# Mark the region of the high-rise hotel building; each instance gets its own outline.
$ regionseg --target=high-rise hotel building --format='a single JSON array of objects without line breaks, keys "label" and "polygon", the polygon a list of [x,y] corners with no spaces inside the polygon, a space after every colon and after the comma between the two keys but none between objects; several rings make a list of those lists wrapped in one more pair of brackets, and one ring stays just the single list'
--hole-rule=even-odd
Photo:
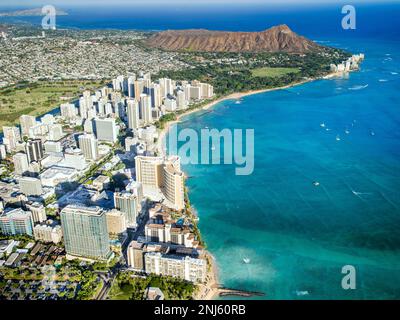
[{"label": "high-rise hotel building", "polygon": [[25,150],[28,160],[29,163],[34,162],[39,162],[44,156],[44,151],[43,144],[41,139],[35,139],[27,141],[25,148]]},{"label": "high-rise hotel building", "polygon": [[18,181],[19,183],[20,191],[24,194],[28,196],[38,196],[43,194],[42,184],[40,179],[32,177],[21,177]]},{"label": "high-rise hotel building", "polygon": [[99,141],[104,141],[114,143],[118,140],[118,137],[119,129],[116,123],[114,118],[97,118],[93,120],[94,124],[94,131],[96,136]]},{"label": "high-rise hotel building", "polygon": [[85,135],[80,135],[78,139],[79,141],[79,147],[83,154],[86,160],[96,160],[98,157],[98,144],[97,140],[93,134],[83,134]]},{"label": "high-rise hotel building", "polygon": [[140,97],[139,106],[141,118],[143,121],[145,125],[151,124],[153,121],[152,112],[151,99],[149,95],[143,94]]},{"label": "high-rise hotel building", "polygon": [[170,161],[166,162],[163,168],[163,172],[161,190],[167,199],[174,205],[177,210],[181,210],[184,209],[184,173],[180,170],[179,159],[174,161]]},{"label": "high-rise hotel building", "polygon": [[177,210],[182,210],[184,207],[184,175],[180,168],[180,161],[179,157],[169,157],[166,159],[159,157],[135,156],[136,180],[146,186],[160,188],[165,197],[172,205]]},{"label": "high-rise hotel building", "polygon": [[137,227],[137,218],[141,209],[141,199],[136,195],[130,192],[114,192],[114,207],[125,214],[126,223],[128,227]]},{"label": "high-rise hotel building", "polygon": [[29,165],[27,155],[24,153],[17,153],[14,155],[13,156],[14,170],[15,174],[20,175],[24,174],[25,173],[29,170]]},{"label": "high-rise hotel building", "polygon": [[135,157],[136,181],[141,183],[145,186],[155,187],[159,187],[161,185],[162,173],[162,169],[164,161],[164,157],[155,157],[139,156]]},{"label": "high-rise hotel building", "polygon": [[69,205],[61,211],[61,222],[65,246],[67,254],[70,258],[75,258],[74,257],[99,260],[107,260],[110,256],[111,251],[110,250],[109,237],[107,227],[106,212],[102,209],[98,207],[86,207],[73,205]]},{"label": "high-rise hotel building", "polygon": [[10,127],[4,126],[3,129],[3,142],[7,149],[7,153],[15,150],[19,141],[21,140],[20,130],[16,127]]},{"label": "high-rise hotel building", "polygon": [[140,125],[139,109],[139,105],[138,101],[135,100],[137,99],[128,99],[127,102],[127,111],[128,123],[128,127],[131,129],[138,129]]},{"label": "high-rise hotel building", "polygon": [[34,116],[26,115],[22,115],[20,116],[20,120],[21,130],[22,136],[29,136],[29,129],[33,127],[37,124],[36,119]]}]

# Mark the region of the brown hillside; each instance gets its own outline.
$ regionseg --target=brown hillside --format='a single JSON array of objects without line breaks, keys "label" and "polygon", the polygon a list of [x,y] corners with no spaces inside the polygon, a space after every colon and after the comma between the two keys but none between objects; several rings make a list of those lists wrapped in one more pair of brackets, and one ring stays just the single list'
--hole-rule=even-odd
[{"label": "brown hillside", "polygon": [[179,51],[184,50],[214,52],[273,52],[304,53],[314,51],[318,51],[322,48],[314,42],[296,34],[286,25],[280,25],[261,32],[235,32],[211,31],[202,29],[194,30],[170,30],[158,33],[151,37],[147,41],[147,45],[154,48],[158,48],[170,51]]}]

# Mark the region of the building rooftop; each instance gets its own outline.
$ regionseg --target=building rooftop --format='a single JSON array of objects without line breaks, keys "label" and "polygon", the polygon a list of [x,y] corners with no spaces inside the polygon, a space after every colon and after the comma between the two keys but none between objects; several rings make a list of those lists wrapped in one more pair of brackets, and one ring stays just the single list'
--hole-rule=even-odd
[{"label": "building rooftop", "polygon": [[110,177],[103,175],[98,176],[95,180],[94,178],[93,182],[94,184],[99,183],[99,184],[102,183],[102,184],[110,182]]},{"label": "building rooftop", "polygon": [[0,218],[7,217],[7,218],[20,219],[24,219],[28,216],[32,214],[31,213],[30,211],[25,211],[20,208],[18,208],[5,212],[4,211],[1,215],[0,213]]},{"label": "building rooftop", "polygon": [[69,205],[65,207],[62,211],[62,212],[67,213],[72,213],[70,214],[77,213],[88,215],[97,215],[99,216],[103,214],[104,210],[101,208],[97,206],[88,207],[83,205],[75,204],[71,205]]}]

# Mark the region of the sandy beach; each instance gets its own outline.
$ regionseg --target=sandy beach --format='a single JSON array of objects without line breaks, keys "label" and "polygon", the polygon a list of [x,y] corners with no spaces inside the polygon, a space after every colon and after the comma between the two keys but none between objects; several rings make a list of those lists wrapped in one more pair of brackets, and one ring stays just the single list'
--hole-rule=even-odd
[{"label": "sandy beach", "polygon": [[220,285],[218,279],[218,271],[215,258],[207,251],[205,251],[206,258],[209,263],[210,270],[209,271],[206,279],[206,283],[199,285],[199,289],[193,298],[196,300],[213,300],[218,297]]}]

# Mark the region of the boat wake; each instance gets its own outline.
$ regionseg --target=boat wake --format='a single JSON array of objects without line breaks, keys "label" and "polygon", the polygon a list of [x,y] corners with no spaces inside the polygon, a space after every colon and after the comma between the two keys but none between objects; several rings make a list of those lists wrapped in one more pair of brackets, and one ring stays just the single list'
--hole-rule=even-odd
[{"label": "boat wake", "polygon": [[354,191],[356,190],[351,190],[353,194],[359,197],[362,195],[371,195],[371,193],[360,192]]},{"label": "boat wake", "polygon": [[348,88],[348,90],[352,90],[356,91],[357,90],[361,90],[366,88],[370,85],[367,84],[365,85],[359,85]]}]

